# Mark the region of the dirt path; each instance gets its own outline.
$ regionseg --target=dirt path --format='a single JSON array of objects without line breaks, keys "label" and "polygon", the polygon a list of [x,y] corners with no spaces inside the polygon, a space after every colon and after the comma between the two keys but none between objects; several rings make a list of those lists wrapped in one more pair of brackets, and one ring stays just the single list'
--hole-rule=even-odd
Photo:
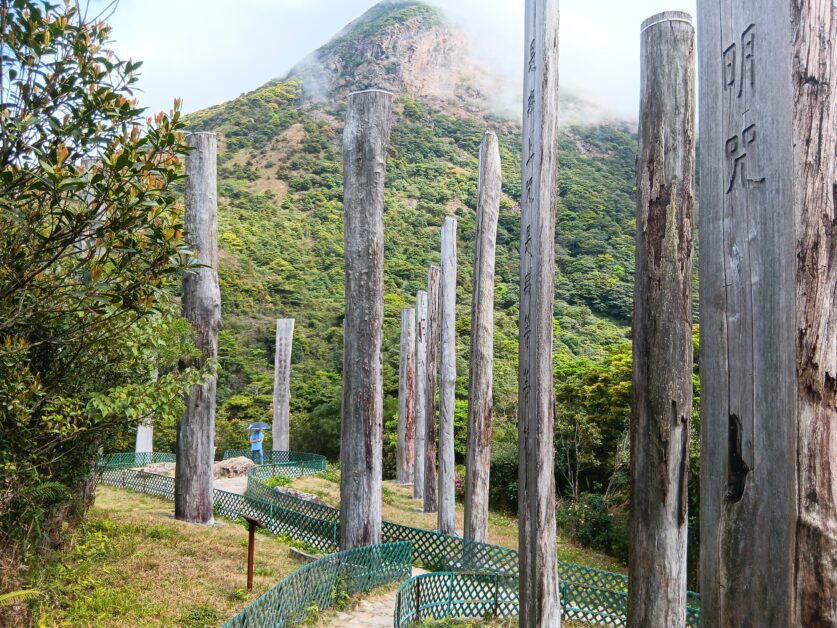
[{"label": "dirt path", "polygon": [[214,488],[234,493],[243,494],[245,493],[247,486],[247,478],[246,474],[241,476],[232,478],[216,478],[213,484]]},{"label": "dirt path", "polygon": [[[395,606],[395,596],[398,586],[389,590],[361,598],[352,610],[331,612],[325,617],[321,618],[321,625],[348,628],[389,627],[393,625]],[[413,567],[412,576],[427,573],[425,570]]]}]

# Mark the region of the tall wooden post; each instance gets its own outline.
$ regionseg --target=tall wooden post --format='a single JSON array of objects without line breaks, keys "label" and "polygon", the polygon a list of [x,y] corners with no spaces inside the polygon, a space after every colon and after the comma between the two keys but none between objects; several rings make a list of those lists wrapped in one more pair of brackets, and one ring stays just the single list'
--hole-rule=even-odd
[{"label": "tall wooden post", "polygon": [[488,509],[493,397],[493,319],[496,239],[502,179],[498,140],[494,133],[486,132],[480,147],[476,236],[476,251],[474,263],[470,353],[470,374],[466,460],[466,476],[464,534],[465,538],[488,543]]},{"label": "tall wooden post", "polygon": [[424,495],[425,477],[426,421],[426,395],[425,390],[426,382],[427,337],[428,297],[426,291],[418,291],[416,299],[415,381],[416,385],[415,402],[415,449],[413,487],[413,497],[417,499],[423,499]]},{"label": "tall wooden post", "polygon": [[413,483],[415,451],[414,441],[415,433],[415,386],[416,382],[415,371],[415,308],[404,308],[402,311],[400,347],[399,391],[397,448],[396,461],[396,482],[400,484],[409,484]]},{"label": "tall wooden post", "polygon": [[802,2],[717,0],[698,2],[700,95],[701,381],[701,614],[704,626],[837,626],[837,263],[835,196],[837,104],[835,100],[837,13],[833,0]]},{"label": "tall wooden post", "polygon": [[644,21],[641,28],[641,86],[637,169],[636,262],[633,325],[633,399],[631,415],[631,531],[629,543],[628,625],[684,627],[687,584],[687,512],[690,421],[692,409],[692,228],[695,136],[695,38],[690,14],[673,11],[657,14]]},{"label": "tall wooden post", "polygon": [[519,433],[519,515],[520,625],[533,627],[560,626],[555,510],[554,433],[552,362],[554,281],[554,255],[558,94],[558,0],[526,0],[525,27],[521,228],[521,297],[520,312],[518,429]]},{"label": "tall wooden post", "polygon": [[343,137],[344,193],[345,319],[341,450],[340,549],[380,543],[381,535],[382,423],[383,386],[382,373],[384,211],[384,183],[389,136],[392,95],[379,89],[350,93]]},{"label": "tall wooden post", "polygon": [[291,359],[294,325],[294,319],[277,319],[276,324],[274,371],[273,409],[272,440],[272,451],[289,451],[289,415]]},{"label": "tall wooden post", "polygon": [[[153,412],[149,412],[141,421],[137,427],[137,431],[135,445],[135,453],[153,453]],[[158,372],[155,368],[152,374],[152,381],[156,382],[158,379]]]},{"label": "tall wooden post", "polygon": [[456,238],[457,220],[453,217],[446,217],[441,232],[441,273],[440,306],[441,329],[440,342],[441,363],[440,374],[440,403],[438,509],[438,527],[440,532],[452,535],[456,534],[455,505],[455,477],[454,424],[456,376],[456,337],[455,320],[457,257]]},{"label": "tall wooden post", "polygon": [[436,440],[437,436],[436,427],[437,423],[436,398],[438,367],[437,352],[439,341],[440,293],[440,270],[438,266],[431,265],[428,274],[428,304],[427,349],[425,380],[425,459],[424,467],[425,479],[423,512],[435,512],[437,508],[437,451]]},{"label": "tall wooden post", "polygon": [[[186,136],[186,143],[191,149],[186,158],[185,211],[185,226],[187,243],[195,253],[195,260],[200,266],[183,274],[182,303],[183,315],[195,329],[195,344],[201,355],[193,366],[200,367],[217,356],[218,338],[221,316],[221,304],[218,280],[217,180],[216,138],[215,133],[191,133]],[[203,385],[193,385],[186,399],[185,411],[177,427],[175,489],[175,518],[196,523],[210,523],[213,519],[213,460],[216,399],[216,377],[211,377]]]}]

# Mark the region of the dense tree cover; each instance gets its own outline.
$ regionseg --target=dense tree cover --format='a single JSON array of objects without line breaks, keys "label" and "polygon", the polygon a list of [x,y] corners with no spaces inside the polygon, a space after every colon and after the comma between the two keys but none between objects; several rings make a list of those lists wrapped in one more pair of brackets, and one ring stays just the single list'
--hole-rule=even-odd
[{"label": "dense tree cover", "polygon": [[148,413],[163,417],[176,416],[183,385],[198,375],[173,369],[178,358],[190,353],[190,328],[178,317],[171,287],[187,260],[175,187],[182,176],[182,123],[178,110],[146,120],[132,95],[138,64],[120,60],[107,48],[109,28],[97,18],[83,17],[74,3],[54,7],[32,0],[1,0],[0,5],[0,539],[4,547],[0,569],[0,589],[13,584],[22,561],[32,558],[31,549],[61,542],[65,523],[86,506],[86,480],[99,448],[125,448],[139,419]]},{"label": "dense tree cover", "polygon": [[[220,352],[218,447],[242,446],[244,421],[270,417],[274,318],[297,318],[292,366],[292,448],[319,451],[335,458],[338,452],[343,299],[341,101],[312,102],[303,98],[301,82],[293,77],[270,84],[231,102],[190,116],[186,124],[198,130],[215,130],[221,134],[220,209],[221,282],[224,318]],[[466,405],[478,145],[484,129],[493,128],[500,136],[504,175],[504,193],[498,230],[495,358],[495,440],[513,442],[516,438],[518,263],[520,174],[519,125],[486,112],[474,114],[399,95],[392,132],[386,184],[385,245],[385,421],[395,426],[400,309],[413,305],[415,292],[425,285],[427,264],[438,261],[439,228],[446,214],[459,218],[459,242],[457,399]],[[635,138],[626,126],[610,125],[565,128],[560,139],[559,224],[557,236],[556,364],[573,357],[600,358],[611,344],[625,341],[631,308],[633,253],[633,166]],[[260,124],[266,110],[272,111],[268,124]]]}]

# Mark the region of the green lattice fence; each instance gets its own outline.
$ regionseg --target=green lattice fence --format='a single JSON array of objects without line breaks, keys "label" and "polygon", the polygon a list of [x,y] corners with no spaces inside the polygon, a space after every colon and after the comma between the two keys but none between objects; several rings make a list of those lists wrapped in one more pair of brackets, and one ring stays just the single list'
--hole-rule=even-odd
[{"label": "green lattice fence", "polygon": [[[383,521],[383,540],[387,542],[406,542],[412,545],[412,558],[434,571],[444,571],[426,584],[428,609],[417,606],[419,617],[437,617],[447,603],[457,617],[482,617],[499,603],[498,616],[516,615],[517,552],[513,550]],[[340,517],[337,509],[273,490],[263,482],[276,475],[296,476],[316,473],[325,468],[325,457],[292,452],[271,452],[278,454],[276,463],[255,467],[248,475],[247,492],[244,496],[215,489],[215,514],[233,519],[244,513],[261,519],[273,534],[285,534],[323,552],[337,551],[338,547]],[[562,612],[566,618],[604,625],[624,625],[627,611],[627,578],[622,575],[568,563],[559,563]],[[131,468],[155,462],[173,462],[173,454],[129,454],[102,456],[97,465],[101,482],[174,500],[174,478]],[[699,595],[689,592],[686,623],[690,626],[699,626]],[[400,597],[402,621],[411,622],[410,607],[409,592]],[[235,450],[228,450],[224,457],[235,457]],[[453,579],[449,573],[459,573]]]},{"label": "green lattice fence", "polygon": [[118,453],[106,454],[98,458],[97,463],[97,469],[105,469],[142,467],[154,463],[173,463],[177,460],[175,454],[167,452],[130,452],[128,453]]},{"label": "green lattice fence", "polygon": [[[278,464],[292,462],[310,462],[320,464],[320,471],[325,470],[327,459],[322,455],[303,452],[281,451],[264,451],[264,460],[266,464]],[[236,457],[244,457],[251,458],[251,451],[244,449],[226,449],[223,454],[223,460]]]},{"label": "green lattice fence", "polygon": [[[417,625],[426,620],[442,620],[446,618],[491,618],[517,616],[519,609],[519,592],[517,576],[439,572],[414,577],[401,586],[396,594],[395,627]],[[622,575],[566,563],[559,563],[559,571],[562,618],[600,625],[623,626],[627,624],[627,578]],[[687,610],[687,626],[699,626],[698,595],[690,592]]]},{"label": "green lattice fence", "polygon": [[402,584],[397,593],[394,615],[394,627],[418,625],[427,620],[442,620],[449,617],[458,618],[494,618],[518,616],[518,577],[495,574],[473,574],[449,572],[437,572],[417,576]]},{"label": "green lattice fence", "polygon": [[412,544],[414,558],[433,571],[479,572],[506,575],[517,575],[518,563],[518,556],[515,550],[469,540],[432,531],[397,524],[384,521],[382,533],[385,541],[408,541]]},{"label": "green lattice fence", "polygon": [[100,466],[99,477],[100,482],[113,486],[145,493],[170,500],[174,500],[174,477],[140,471],[136,469],[116,467],[110,468]]},{"label": "green lattice fence", "polygon": [[311,616],[313,607],[321,610],[333,606],[343,593],[352,596],[382,585],[401,581],[410,576],[412,560],[409,543],[402,542],[356,548],[327,556],[305,566],[285,578],[225,624],[225,628],[281,626],[288,626],[302,623]]}]

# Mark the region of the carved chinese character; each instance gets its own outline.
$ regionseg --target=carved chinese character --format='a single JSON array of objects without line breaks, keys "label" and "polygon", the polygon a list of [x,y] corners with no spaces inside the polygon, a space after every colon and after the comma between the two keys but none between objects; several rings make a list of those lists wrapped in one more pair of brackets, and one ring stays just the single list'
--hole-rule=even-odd
[{"label": "carved chinese character", "polygon": [[530,247],[532,241],[531,232],[531,225],[526,225],[526,238],[524,244],[524,253],[531,255]]},{"label": "carved chinese character", "polygon": [[726,140],[725,151],[727,161],[731,168],[728,187],[726,193],[731,193],[737,181],[746,189],[750,189],[765,182],[765,178],[751,178],[747,176],[747,154],[748,147],[756,143],[756,128],[754,123],[744,129],[740,136],[736,135]]},{"label": "carved chinese character", "polygon": [[[755,87],[755,24],[750,24],[743,32],[740,39],[741,53],[739,56],[737,43],[733,43],[722,52],[723,74],[723,82],[724,90],[733,89],[737,82],[738,88],[737,96],[740,98],[744,93],[745,85],[749,85],[751,89]],[[740,64],[738,57],[740,56]]]},{"label": "carved chinese character", "polygon": [[736,44],[732,43],[723,53],[723,84],[725,90],[731,87],[735,84],[736,80],[737,63],[736,62]]},{"label": "carved chinese character", "polygon": [[755,85],[755,62],[754,53],[755,37],[754,26],[752,23],[743,33],[741,37],[741,72],[740,76],[738,97],[741,97],[746,83],[749,83],[751,90]]},{"label": "carved chinese character", "polygon": [[526,198],[529,203],[533,203],[535,201],[533,185],[533,177],[530,177],[526,183]]},{"label": "carved chinese character", "polygon": [[536,42],[533,38],[530,44],[530,50],[528,66],[528,71],[533,73],[536,69]]}]

